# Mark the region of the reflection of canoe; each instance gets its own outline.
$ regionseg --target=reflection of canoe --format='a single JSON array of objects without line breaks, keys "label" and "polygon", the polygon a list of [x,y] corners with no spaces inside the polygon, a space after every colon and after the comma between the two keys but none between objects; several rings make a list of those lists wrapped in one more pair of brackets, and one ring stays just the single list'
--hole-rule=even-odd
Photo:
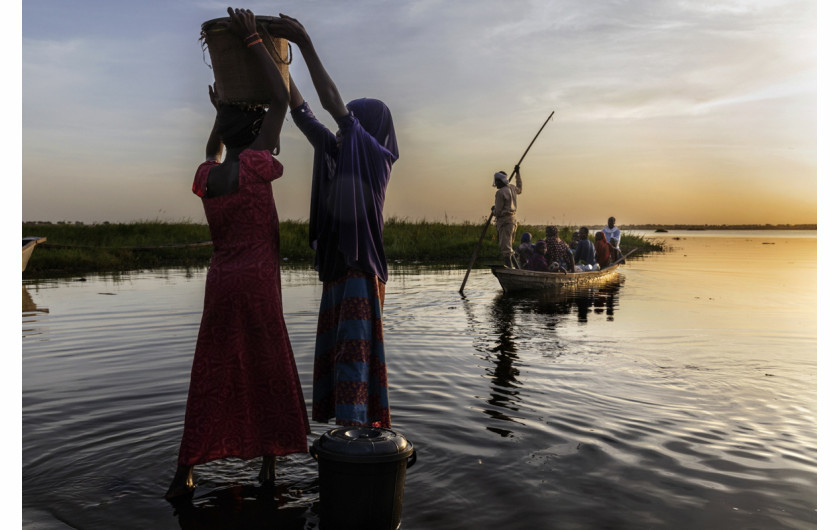
[{"label": "reflection of canoe", "polygon": [[614,319],[618,310],[619,294],[625,280],[623,274],[612,274],[606,278],[595,282],[542,290],[530,290],[511,293],[499,292],[494,303],[499,305],[509,303],[518,312],[536,315],[554,315],[555,318],[544,321],[557,323],[566,318],[573,319],[583,322],[596,318]]},{"label": "reflection of canoe", "polygon": [[25,283],[22,287],[22,312],[24,315],[38,312],[45,313],[49,313],[49,308],[39,308],[34,301],[31,296],[28,292]]},{"label": "reflection of canoe", "polygon": [[46,241],[46,237],[22,237],[22,271],[25,271],[28,262],[36,245],[42,243]]},{"label": "reflection of canoe", "polygon": [[600,283],[613,278],[617,273],[624,259],[636,249],[628,253],[619,261],[601,270],[571,273],[555,272],[545,272],[506,268],[500,265],[491,267],[492,272],[498,280],[505,293],[524,291],[557,290],[574,286],[581,286],[596,283]]}]

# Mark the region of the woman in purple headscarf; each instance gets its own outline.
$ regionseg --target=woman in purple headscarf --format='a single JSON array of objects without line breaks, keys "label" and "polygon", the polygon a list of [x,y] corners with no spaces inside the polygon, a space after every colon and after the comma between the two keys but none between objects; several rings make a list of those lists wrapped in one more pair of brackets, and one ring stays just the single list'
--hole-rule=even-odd
[{"label": "woman in purple headscarf", "polygon": [[297,44],[304,59],[321,104],[339,125],[335,134],[318,121],[292,80],[290,86],[292,115],[296,124],[314,147],[314,156],[310,216],[310,244],[316,253],[315,262],[323,287],[315,350],[313,386],[313,421],[325,422],[334,417],[337,425],[367,425],[390,427],[382,316],[387,270],[383,239],[383,205],[392,166],[400,155],[389,108],[377,99],[358,99],[345,104],[336,86],[323,66],[305,29],[297,20],[281,14],[270,26],[271,33]]}]

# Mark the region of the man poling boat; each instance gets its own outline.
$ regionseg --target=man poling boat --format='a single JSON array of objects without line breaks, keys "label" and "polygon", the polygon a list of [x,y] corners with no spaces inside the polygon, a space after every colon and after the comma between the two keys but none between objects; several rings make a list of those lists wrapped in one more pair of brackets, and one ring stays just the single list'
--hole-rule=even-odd
[{"label": "man poling boat", "polygon": [[[494,206],[491,210],[491,214],[496,216],[496,221],[500,252],[505,267],[512,268],[519,268],[514,252],[513,247],[517,226],[516,210],[517,206],[517,195],[522,194],[522,181],[518,164],[514,169],[513,175],[509,178],[503,170],[494,174],[494,185],[497,189]],[[515,184],[510,183],[515,177]]]},{"label": "man poling boat", "polygon": [[[495,215],[505,215],[500,217],[502,225],[497,219],[497,229],[499,233],[500,247],[503,258],[509,268],[513,268],[515,264],[512,248],[512,239],[515,234],[516,224],[515,214],[516,202],[516,197],[522,190],[520,171],[520,166],[528,152],[548,122],[553,117],[554,111],[552,111],[526,149],[519,161],[515,166],[510,178],[505,172],[497,172],[494,178],[494,183],[499,182],[496,201],[486,222],[472,256],[465,277],[458,292],[462,294],[473,265],[476,259],[483,239],[490,223]],[[512,190],[502,195],[502,206],[499,210],[504,210],[504,205],[508,204],[508,209],[504,211],[495,211],[500,203],[499,193],[505,189]],[[511,177],[516,179],[516,187],[509,185]],[[511,247],[510,253],[507,255],[507,247]],[[511,201],[513,209],[509,210]],[[507,177],[507,183],[502,182]],[[511,222],[513,226],[510,231]],[[504,242],[503,237],[507,238]]]}]

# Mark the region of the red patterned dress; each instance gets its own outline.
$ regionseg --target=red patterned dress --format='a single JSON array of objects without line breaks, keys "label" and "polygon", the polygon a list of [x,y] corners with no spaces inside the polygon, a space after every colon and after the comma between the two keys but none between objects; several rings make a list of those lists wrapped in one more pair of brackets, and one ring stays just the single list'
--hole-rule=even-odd
[{"label": "red patterned dress", "polygon": [[209,171],[219,163],[210,161],[198,166],[192,189],[202,200],[215,249],[207,273],[204,307],[192,369],[183,435],[178,460],[179,465],[194,465],[225,457],[254,458],[265,455],[278,455],[308,451],[306,436],[310,431],[302,390],[282,311],[279,250],[279,224],[271,186],[272,181],[282,176],[283,166],[266,151],[245,150],[240,154],[239,188],[231,194],[210,198],[204,197]]}]

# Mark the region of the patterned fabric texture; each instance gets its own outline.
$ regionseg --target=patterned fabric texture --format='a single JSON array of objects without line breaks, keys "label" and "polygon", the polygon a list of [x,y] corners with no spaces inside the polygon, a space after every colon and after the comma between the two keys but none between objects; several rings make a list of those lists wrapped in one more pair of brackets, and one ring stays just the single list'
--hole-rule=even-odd
[{"label": "patterned fabric texture", "polygon": [[564,241],[555,236],[547,236],[545,240],[547,248],[546,256],[546,260],[549,264],[557,261],[566,271],[574,271],[574,265],[570,248]]},{"label": "patterned fabric texture", "polygon": [[362,272],[356,269],[349,269],[344,278],[324,283],[316,339],[313,384],[313,420],[326,423],[335,416],[337,425],[372,425],[386,428],[390,427],[390,418],[382,320],[385,286],[375,275]]},{"label": "patterned fabric texture", "polygon": [[[195,350],[178,464],[194,465],[225,457],[254,458],[265,455],[280,455],[308,450],[306,436],[310,431],[305,403],[282,311],[279,257],[279,225],[270,182],[282,176],[283,166],[266,151],[245,150],[240,156],[239,189],[231,194],[202,200],[214,245],[214,251],[207,274],[203,312]],[[208,161],[198,168],[192,190],[201,197],[210,170],[217,163]]]}]

